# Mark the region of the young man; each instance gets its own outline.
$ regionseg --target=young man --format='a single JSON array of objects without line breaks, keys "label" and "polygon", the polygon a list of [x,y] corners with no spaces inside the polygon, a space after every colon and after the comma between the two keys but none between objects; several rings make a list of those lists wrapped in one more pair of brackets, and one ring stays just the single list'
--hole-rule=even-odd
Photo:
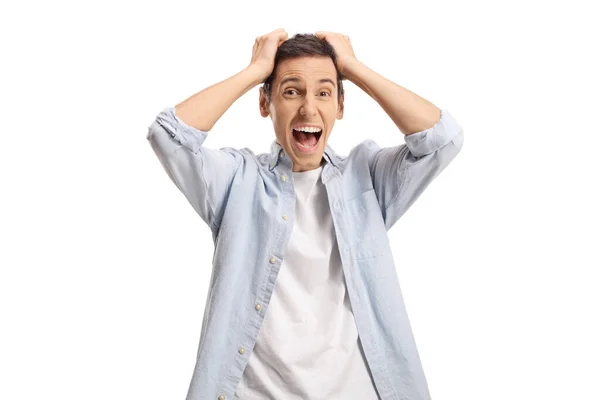
[{"label": "young man", "polygon": [[[355,58],[348,36],[327,32],[288,38],[285,30],[279,29],[256,39],[250,64],[243,71],[200,92],[173,107],[164,109],[149,128],[147,138],[168,175],[211,229],[215,247],[213,266],[196,365],[186,400],[264,399],[427,400],[430,396],[398,282],[387,233],[439,173],[455,158],[463,144],[463,130],[451,115],[422,98],[375,73]],[[383,149],[370,139],[355,146],[348,156],[338,156],[327,143],[336,119],[342,119],[344,97],[342,78],[352,81],[379,103],[404,135],[405,144]],[[250,149],[211,149],[203,146],[207,133],[234,101],[262,81],[259,103],[261,115],[272,119],[276,138],[269,153],[255,155]]]}]

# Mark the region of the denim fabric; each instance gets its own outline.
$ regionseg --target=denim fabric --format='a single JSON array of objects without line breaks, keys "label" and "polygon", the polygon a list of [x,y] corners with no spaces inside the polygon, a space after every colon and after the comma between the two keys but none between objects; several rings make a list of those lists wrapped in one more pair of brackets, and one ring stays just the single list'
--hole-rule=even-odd
[{"label": "denim fabric", "polygon": [[[255,154],[248,148],[239,149],[231,148],[212,149],[202,146],[208,133],[189,126],[176,116],[174,106],[161,111],[148,129],[147,139],[169,177],[212,231],[214,246],[213,262],[196,363],[186,400],[232,399],[252,351],[270,300],[277,276],[294,224],[295,197],[291,161],[283,148],[273,140],[269,153]],[[380,398],[384,400],[430,400],[430,395],[402,295],[387,232],[435,178],[458,154],[463,144],[463,130],[447,110],[442,110],[441,119],[431,128],[404,137],[405,144],[381,148],[372,140],[365,140],[351,149],[349,156],[339,156],[328,144],[323,156],[326,162],[320,177],[326,188],[349,297],[366,359]]]}]

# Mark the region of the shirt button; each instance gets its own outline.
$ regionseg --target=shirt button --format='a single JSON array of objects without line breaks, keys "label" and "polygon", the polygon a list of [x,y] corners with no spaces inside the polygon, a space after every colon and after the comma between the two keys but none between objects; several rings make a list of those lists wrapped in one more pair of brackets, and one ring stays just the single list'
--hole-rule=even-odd
[{"label": "shirt button", "polygon": [[220,395],[218,398],[218,400],[225,400],[225,396],[224,395]]},{"label": "shirt button", "polygon": [[256,304],[255,309],[258,311],[260,311],[262,308],[261,304]]},{"label": "shirt button", "polygon": [[270,263],[273,264],[276,262],[276,258],[275,257],[271,257],[269,260]]},{"label": "shirt button", "polygon": [[288,220],[288,216],[287,215],[283,215],[282,217],[284,220]]},{"label": "shirt button", "polygon": [[287,176],[283,175],[281,176],[281,180],[285,182],[287,180]]},{"label": "shirt button", "polygon": [[245,350],[242,346],[239,350],[239,352],[241,355],[245,354]]}]

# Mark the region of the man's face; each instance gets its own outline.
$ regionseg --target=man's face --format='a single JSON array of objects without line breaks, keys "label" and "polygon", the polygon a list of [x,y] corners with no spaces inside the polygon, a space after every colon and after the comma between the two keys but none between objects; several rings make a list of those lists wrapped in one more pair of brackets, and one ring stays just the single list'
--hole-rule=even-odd
[{"label": "man's face", "polygon": [[[260,93],[260,110],[263,117],[270,116],[273,123],[277,141],[284,149],[293,162],[293,172],[300,172],[315,169],[320,167],[326,144],[336,119],[341,119],[343,115],[343,96],[339,103],[336,71],[332,60],[328,57],[302,57],[282,61],[277,67],[277,74],[272,84],[270,104],[268,104],[261,88]],[[321,130],[315,134],[308,131]]]}]

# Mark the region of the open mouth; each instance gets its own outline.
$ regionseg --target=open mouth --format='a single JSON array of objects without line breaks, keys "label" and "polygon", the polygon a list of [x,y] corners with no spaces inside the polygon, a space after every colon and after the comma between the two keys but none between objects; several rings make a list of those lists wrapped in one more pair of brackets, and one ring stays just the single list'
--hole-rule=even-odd
[{"label": "open mouth", "polygon": [[308,132],[298,131],[293,128],[293,135],[296,146],[299,150],[305,152],[309,152],[317,148],[321,136],[323,131],[322,130],[314,133]]}]

